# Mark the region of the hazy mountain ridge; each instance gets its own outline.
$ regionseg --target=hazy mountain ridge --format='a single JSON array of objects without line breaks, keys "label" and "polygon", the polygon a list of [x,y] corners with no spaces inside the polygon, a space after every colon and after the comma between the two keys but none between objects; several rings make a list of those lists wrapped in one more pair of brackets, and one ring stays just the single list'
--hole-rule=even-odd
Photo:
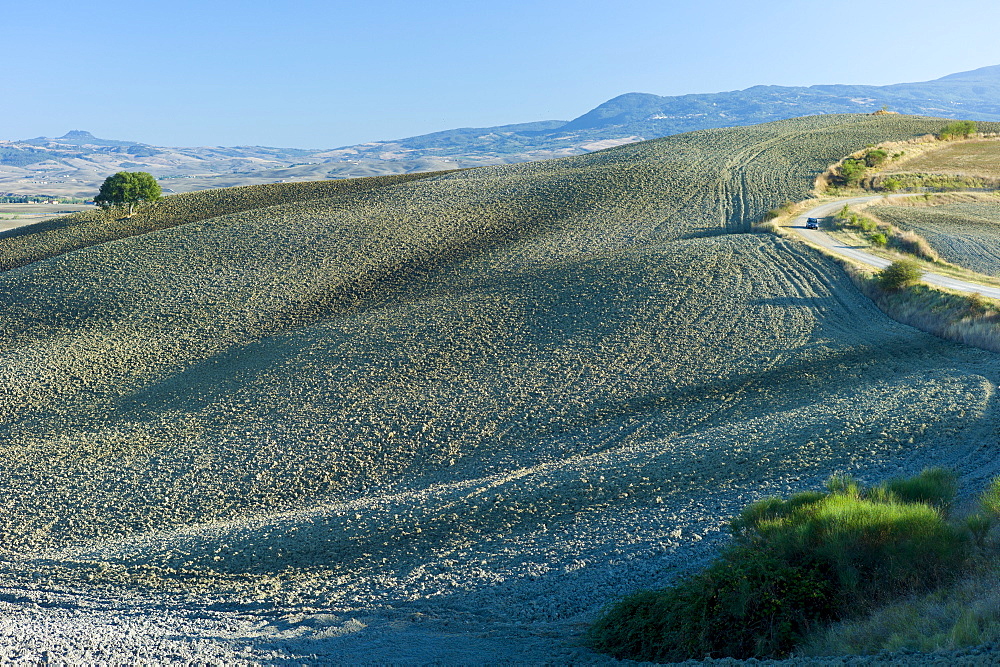
[{"label": "hazy mountain ridge", "polygon": [[838,84],[797,87],[759,85],[737,91],[671,96],[626,92],[569,121],[552,120],[479,128],[459,128],[390,141],[377,141],[330,149],[293,149],[256,146],[168,148],[121,140],[101,139],[79,129],[57,138],[40,137],[14,142],[0,142],[0,190],[23,194],[39,192],[89,197],[106,176],[121,169],[143,169],[164,180],[164,187],[176,192],[289,180],[310,180],[416,172],[521,162],[580,154],[617,145],[702,129],[746,125],[816,114],[873,112],[885,106],[899,113],[990,121],[1000,120],[1000,65],[947,75],[933,81],[875,86]]}]

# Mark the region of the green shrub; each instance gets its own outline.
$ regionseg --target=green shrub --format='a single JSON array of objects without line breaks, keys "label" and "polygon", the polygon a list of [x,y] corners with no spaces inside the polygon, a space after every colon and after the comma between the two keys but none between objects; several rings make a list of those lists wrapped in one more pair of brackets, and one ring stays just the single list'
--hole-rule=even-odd
[{"label": "green shrub", "polygon": [[888,158],[888,154],[886,151],[879,149],[874,149],[866,152],[864,157],[864,161],[867,167],[872,168],[880,166],[886,162]]},{"label": "green shrub", "polygon": [[866,491],[851,477],[839,476],[829,479],[827,492],[802,492],[787,499],[769,498],[750,505],[731,523],[736,540],[712,566],[664,590],[636,593],[608,610],[589,630],[588,639],[595,649],[622,658],[653,661],[679,661],[705,657],[766,658],[786,655],[806,633],[857,608],[942,584],[962,568],[969,556],[968,526],[960,529],[948,524],[928,499],[941,503],[953,496],[954,474],[933,468],[912,479],[896,480]]},{"label": "green shrub", "polygon": [[891,290],[897,290],[914,284],[920,281],[922,273],[919,264],[913,260],[904,259],[895,261],[887,267],[878,272],[876,276],[879,285],[882,289]]},{"label": "green shrub", "polygon": [[888,192],[896,192],[902,189],[902,183],[899,179],[895,178],[889,178],[882,182],[882,189]]},{"label": "green shrub", "polygon": [[853,186],[858,184],[866,172],[867,166],[863,159],[849,158],[844,160],[839,169],[839,174],[842,184],[849,186]]},{"label": "green shrub", "polygon": [[924,503],[943,510],[950,506],[957,491],[957,478],[954,472],[941,468],[928,468],[915,477],[892,479],[881,486],[900,501],[912,503]]},{"label": "green shrub", "polygon": [[885,233],[881,232],[876,232],[869,235],[869,240],[872,244],[880,247],[884,247],[888,241],[888,237]]},{"label": "green shrub", "polygon": [[821,502],[801,507],[787,517],[763,521],[757,528],[766,549],[779,556],[782,561],[792,563],[815,559],[828,565],[834,574],[840,597],[851,604],[891,597],[904,591],[912,591],[943,581],[966,556],[966,546],[962,533],[945,522],[939,510],[922,503],[903,502],[892,498],[864,498],[832,493]]},{"label": "green shrub", "polygon": [[829,575],[818,562],[789,565],[768,552],[744,547],[732,548],[706,570],[664,590],[639,592],[618,603],[590,628],[588,637],[593,649],[624,659],[663,662],[671,662],[711,655],[744,658],[784,655],[813,627],[836,617],[838,613],[836,597]]},{"label": "green shrub", "polygon": [[968,315],[975,317],[983,316],[991,310],[990,306],[985,297],[981,294],[977,292],[973,292],[965,297],[966,298]]},{"label": "green shrub", "polygon": [[869,218],[859,215],[854,215],[853,222],[855,226],[865,232],[874,232],[877,228],[877,223]]}]

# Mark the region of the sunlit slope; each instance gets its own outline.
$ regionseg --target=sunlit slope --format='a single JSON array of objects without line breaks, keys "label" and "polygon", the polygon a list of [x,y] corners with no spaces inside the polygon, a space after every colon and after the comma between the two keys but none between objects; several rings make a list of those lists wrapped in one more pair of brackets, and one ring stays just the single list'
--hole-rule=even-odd
[{"label": "sunlit slope", "polygon": [[[965,432],[990,409],[991,356],[947,344],[886,320],[826,260],[771,236],[737,234],[779,201],[803,196],[826,163],[865,144],[927,133],[941,122],[879,117],[815,117],[751,128],[706,131],[559,161],[461,172],[344,195],[234,213],[78,250],[0,274],[2,337],[2,532],[8,548],[52,546],[270,514],[286,509],[321,512],[313,527],[342,519],[312,507],[341,500],[406,507],[339,534],[292,548],[284,532],[235,526],[226,530],[255,547],[142,556],[153,563],[195,562],[227,571],[337,565],[359,540],[392,552],[391,536],[407,535],[413,556],[460,537],[474,542],[616,512],[646,512],[665,503],[675,519],[682,506],[724,488],[755,492],[770,479],[921,454],[929,444],[962,446]],[[467,489],[490,502],[432,498],[443,483]]]},{"label": "sunlit slope", "polygon": [[904,229],[913,231],[927,239],[935,250],[947,261],[990,275],[1000,276],[1000,201],[992,202],[960,202],[923,207],[883,205],[871,208],[873,214]]},{"label": "sunlit slope", "polygon": [[246,186],[203,191],[167,196],[154,204],[140,207],[131,218],[118,218],[120,210],[104,211],[94,210],[58,218],[0,233],[0,270],[6,270],[89,246],[232,213],[242,212],[284,204],[351,195],[370,190],[434,176],[445,172],[426,172],[391,176]]}]

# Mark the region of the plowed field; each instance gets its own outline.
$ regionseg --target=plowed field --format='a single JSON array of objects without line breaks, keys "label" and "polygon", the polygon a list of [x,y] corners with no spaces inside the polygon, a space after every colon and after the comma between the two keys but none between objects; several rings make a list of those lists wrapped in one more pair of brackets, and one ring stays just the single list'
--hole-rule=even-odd
[{"label": "plowed field", "polygon": [[877,206],[870,209],[873,214],[904,229],[913,231],[925,238],[946,261],[989,275],[1000,276],[1000,200],[996,203],[954,203],[943,205],[923,207],[903,206]]},{"label": "plowed field", "polygon": [[[111,233],[60,246],[49,229],[0,240],[0,255],[14,267],[0,274],[0,500],[5,582],[28,600],[52,590],[46,635],[12,611],[0,637],[75,652],[111,610],[147,609],[149,633],[172,637],[158,646],[184,658],[207,640],[214,660],[445,662],[602,660],[575,643],[584,624],[618,594],[662,584],[713,554],[729,516],[761,495],[813,488],[836,470],[868,480],[943,463],[979,479],[995,473],[998,361],[991,353],[951,344],[889,320],[859,293],[836,265],[801,245],[751,231],[751,224],[783,200],[804,198],[825,166],[864,145],[926,134],[942,122],[901,117],[830,116],[695,133],[559,160],[441,174],[198,216],[183,224],[147,221],[152,231]],[[133,659],[156,659],[133,633],[114,631]]]}]

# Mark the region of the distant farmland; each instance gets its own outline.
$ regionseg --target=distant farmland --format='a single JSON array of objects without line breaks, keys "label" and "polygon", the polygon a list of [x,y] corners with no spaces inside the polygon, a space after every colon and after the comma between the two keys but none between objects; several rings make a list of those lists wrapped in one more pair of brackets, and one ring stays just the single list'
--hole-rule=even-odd
[{"label": "distant farmland", "polygon": [[924,207],[908,206],[879,206],[871,208],[871,212],[881,219],[917,233],[927,239],[946,261],[989,275],[1000,276],[1000,199],[995,201],[961,202]]},{"label": "distant farmland", "polygon": [[916,172],[960,175],[995,179],[1000,177],[1000,138],[988,138],[950,143],[926,152],[920,152],[912,157],[905,157],[889,169],[886,173],[903,172]]},{"label": "distant farmland", "polygon": [[2,542],[12,555],[3,565],[9,581],[62,587],[85,595],[158,596],[222,615],[270,611],[258,645],[338,661],[390,661],[402,641],[453,645],[465,662],[591,659],[574,639],[602,605],[637,588],[661,586],[712,554],[731,514],[763,495],[811,488],[837,470],[871,480],[932,464],[951,464],[970,479],[992,475],[1000,364],[994,354],[950,343],[886,319],[833,262],[804,247],[753,229],[770,208],[809,196],[815,178],[828,165],[866,145],[933,133],[943,121],[920,117],[813,116],[759,126],[700,131],[559,160],[342,184],[288,184],[178,196],[142,218],[108,227],[87,214],[0,236],[0,337]]}]

